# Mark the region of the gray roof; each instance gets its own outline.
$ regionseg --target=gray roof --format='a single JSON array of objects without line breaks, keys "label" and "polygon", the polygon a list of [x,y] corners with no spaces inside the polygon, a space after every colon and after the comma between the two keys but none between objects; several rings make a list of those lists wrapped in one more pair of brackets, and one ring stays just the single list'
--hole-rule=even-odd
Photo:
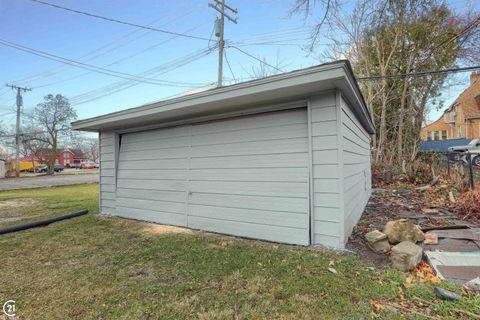
[{"label": "gray roof", "polygon": [[74,122],[72,126],[74,130],[93,131],[122,130],[134,127],[148,126],[163,123],[180,123],[185,119],[205,116],[217,113],[224,113],[244,110],[254,106],[271,104],[279,102],[293,101],[319,94],[323,91],[339,89],[368,133],[373,134],[375,130],[371,118],[349,62],[342,60],[263,78],[208,90],[167,100],[157,102]]}]

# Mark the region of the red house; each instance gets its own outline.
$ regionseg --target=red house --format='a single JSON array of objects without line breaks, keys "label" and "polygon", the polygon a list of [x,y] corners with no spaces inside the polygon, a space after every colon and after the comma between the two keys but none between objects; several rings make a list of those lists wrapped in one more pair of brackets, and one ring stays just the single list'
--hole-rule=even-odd
[{"label": "red house", "polygon": [[57,161],[58,164],[68,167],[70,166],[75,167],[79,167],[80,163],[86,160],[83,152],[79,149],[72,149],[68,148],[66,149],[62,149],[58,150]]}]

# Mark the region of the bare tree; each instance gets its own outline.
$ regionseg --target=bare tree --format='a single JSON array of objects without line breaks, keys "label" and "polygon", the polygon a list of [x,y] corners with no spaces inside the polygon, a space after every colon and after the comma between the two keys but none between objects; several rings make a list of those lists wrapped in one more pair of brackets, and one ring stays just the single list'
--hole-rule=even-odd
[{"label": "bare tree", "polygon": [[[390,171],[396,168],[402,169],[416,157],[422,124],[425,118],[428,104],[437,99],[445,85],[446,75],[431,75],[419,77],[400,76],[405,74],[450,68],[478,57],[479,33],[472,27],[478,25],[478,13],[470,13],[465,17],[456,16],[442,0],[359,0],[353,10],[343,10],[339,3],[326,0],[297,0],[295,10],[301,8],[311,15],[318,14],[319,22],[313,30],[310,47],[315,50],[319,37],[328,39],[331,45],[322,48],[321,60],[349,59],[358,78],[364,78],[360,83],[363,94],[377,131],[372,140],[373,163]],[[326,4],[329,4],[328,15],[325,10]],[[321,5],[315,13],[314,6]]]},{"label": "bare tree", "polygon": [[276,59],[274,63],[270,63],[265,57],[261,58],[257,65],[252,66],[250,70],[244,70],[251,78],[258,79],[263,78],[277,74],[281,73],[284,68],[286,67],[284,63],[279,60],[278,52]]},{"label": "bare tree", "polygon": [[30,127],[43,129],[40,131],[30,132],[25,135],[25,139],[45,144],[49,150],[48,162],[49,166],[48,173],[53,175],[54,167],[57,157],[57,151],[60,137],[66,137],[71,131],[70,122],[76,119],[77,117],[76,111],[71,107],[67,99],[63,96],[59,94],[56,95],[50,94],[44,97],[44,101],[38,105],[29,116],[30,123]]}]

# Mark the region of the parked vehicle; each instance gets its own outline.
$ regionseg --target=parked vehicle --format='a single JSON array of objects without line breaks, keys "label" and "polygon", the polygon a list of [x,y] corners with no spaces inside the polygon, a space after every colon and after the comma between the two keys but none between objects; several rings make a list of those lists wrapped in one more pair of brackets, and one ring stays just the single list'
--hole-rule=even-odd
[{"label": "parked vehicle", "polygon": [[64,166],[60,165],[55,165],[54,168],[54,172],[62,172],[64,170]]},{"label": "parked vehicle", "polygon": [[473,139],[469,144],[462,146],[457,146],[451,147],[448,149],[451,161],[452,160],[461,160],[466,161],[465,154],[467,151],[471,154],[472,162],[475,166],[480,166],[480,139]]},{"label": "parked vehicle", "polygon": [[35,167],[35,173],[44,173],[48,172],[48,166],[44,165],[46,166],[43,166]]},{"label": "parked vehicle", "polygon": [[450,152],[453,152],[478,151],[480,152],[480,139],[472,139],[469,144],[461,146],[457,146],[451,147],[447,150]]},{"label": "parked vehicle", "polygon": [[91,162],[84,162],[80,164],[80,169],[95,169],[96,167],[95,168],[95,163]]}]

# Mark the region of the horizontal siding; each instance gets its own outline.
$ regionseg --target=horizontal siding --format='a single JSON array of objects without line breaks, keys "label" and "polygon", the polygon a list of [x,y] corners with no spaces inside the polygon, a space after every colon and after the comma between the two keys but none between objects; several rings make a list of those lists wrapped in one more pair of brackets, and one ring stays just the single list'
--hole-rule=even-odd
[{"label": "horizontal siding", "polygon": [[288,243],[306,244],[305,233],[309,234],[307,229],[303,230],[289,227],[285,227],[275,226],[268,224],[251,223],[243,221],[233,221],[222,219],[218,219],[205,217],[191,216],[188,221],[191,228],[215,232],[240,236],[249,238]]},{"label": "horizontal siding", "polygon": [[[288,243],[309,244],[309,187],[307,118],[305,109],[294,109],[159,130],[154,130],[123,135],[119,156],[116,196],[116,208],[119,215],[130,218],[183,226],[210,231]],[[106,171],[105,179],[111,178]]]},{"label": "horizontal siding", "polygon": [[282,154],[266,155],[224,156],[220,157],[216,156],[201,158],[191,158],[191,169],[226,169],[261,168],[309,168],[306,164],[308,160],[308,154],[303,152],[291,153],[284,150]]},{"label": "horizontal siding", "polygon": [[186,194],[188,190],[188,166],[190,150],[190,132],[189,127],[180,127],[126,134],[122,136],[122,143],[119,154],[117,200],[117,208],[118,214],[124,217],[173,225],[186,226],[187,216]]},{"label": "horizontal siding", "polygon": [[313,207],[313,234],[314,243],[332,247],[341,247],[341,234],[340,229],[342,216],[340,198],[341,189],[340,176],[337,123],[337,110],[335,93],[331,92],[315,97],[311,97],[310,107],[312,146],[312,177],[313,199],[312,203]]},{"label": "horizontal siding", "polygon": [[108,214],[114,214],[116,206],[115,185],[115,134],[112,132],[101,132],[100,135],[100,202],[100,212]]},{"label": "horizontal siding", "polygon": [[346,241],[356,223],[357,223],[361,216],[371,193],[371,174],[370,151],[370,137],[358,120],[346,102],[342,98],[342,146],[343,165],[344,217],[344,241]]},{"label": "horizontal siding", "polygon": [[244,208],[250,210],[270,210],[281,212],[303,213],[308,212],[308,202],[303,198],[296,198],[276,197],[273,202],[271,197],[264,197],[256,195],[255,196],[232,194],[217,194],[193,193],[188,202],[193,205],[201,205],[222,206],[230,208]]},{"label": "horizontal siding", "polygon": [[160,208],[156,208],[155,210],[149,209],[146,210],[138,208],[133,207],[118,206],[115,211],[117,215],[123,217],[138,220],[147,221],[170,225],[182,226],[186,226],[186,214],[179,214],[175,213],[165,212]]},{"label": "horizontal siding", "polygon": [[309,235],[308,224],[309,219],[308,148],[307,116],[305,109],[295,109],[201,124],[192,126],[192,144],[189,175],[189,187],[188,226],[199,229],[267,240],[303,244],[308,244]]}]

